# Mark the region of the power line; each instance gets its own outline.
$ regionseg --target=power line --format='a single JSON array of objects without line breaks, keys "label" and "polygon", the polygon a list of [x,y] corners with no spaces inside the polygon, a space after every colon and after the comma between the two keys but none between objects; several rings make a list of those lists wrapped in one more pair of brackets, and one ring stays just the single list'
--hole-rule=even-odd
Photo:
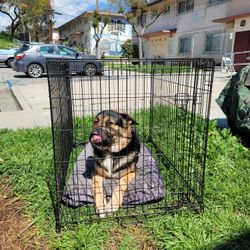
[{"label": "power line", "polygon": [[[75,1],[79,1],[78,0],[75,0],[71,1],[71,2],[66,4],[62,6],[57,6],[59,8],[63,8],[74,3]],[[55,4],[53,5],[56,6]]]},{"label": "power line", "polygon": [[[74,0],[62,6],[59,6],[55,4],[52,4],[57,8],[61,8],[59,9],[63,8],[63,9],[68,6],[71,5],[75,4],[73,3],[76,2],[76,5],[78,1],[79,3],[79,0]],[[94,5],[91,1],[87,0],[88,1],[85,0],[84,3],[89,3],[90,5]]]},{"label": "power line", "polygon": [[[71,5],[73,6],[78,3],[79,3],[79,0],[74,0],[62,6],[59,6],[55,4],[53,4],[54,8],[54,10],[57,9],[60,11],[55,11],[54,13],[56,14],[63,15],[71,17],[76,17],[82,13],[83,12],[78,9],[75,10],[77,10],[72,16],[72,11],[71,14],[67,14],[68,9],[67,6]],[[88,3],[91,1],[85,1],[85,3],[88,2]],[[92,1],[91,4],[92,5],[93,5]],[[64,10],[61,11],[61,9],[62,9]]]}]

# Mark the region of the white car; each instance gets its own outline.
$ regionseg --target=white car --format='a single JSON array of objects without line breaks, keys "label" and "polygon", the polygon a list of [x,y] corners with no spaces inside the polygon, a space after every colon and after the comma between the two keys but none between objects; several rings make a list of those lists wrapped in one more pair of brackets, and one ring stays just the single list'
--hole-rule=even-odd
[{"label": "white car", "polygon": [[14,56],[15,52],[19,49],[17,48],[14,48],[10,49],[0,49],[0,63],[2,62],[6,64],[8,67],[12,68],[14,59]]}]

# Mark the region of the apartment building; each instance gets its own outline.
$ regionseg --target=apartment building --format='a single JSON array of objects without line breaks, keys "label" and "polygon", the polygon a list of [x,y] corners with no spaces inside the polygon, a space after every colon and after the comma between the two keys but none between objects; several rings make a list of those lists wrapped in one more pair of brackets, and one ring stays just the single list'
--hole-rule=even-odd
[{"label": "apartment building", "polygon": [[[63,42],[67,42],[71,45],[77,45],[82,47],[89,54],[95,55],[96,51],[95,48],[96,42],[94,38],[94,30],[92,26],[91,16],[93,12],[91,11],[87,11],[59,27],[58,26],[60,40]],[[127,21],[121,14],[115,13],[100,12],[101,15],[106,15],[110,17],[111,21],[105,28],[103,32],[102,37],[99,43],[99,49],[101,55],[104,51],[106,55],[112,55],[119,56],[122,52],[121,47],[122,43],[123,43],[129,39],[132,39],[132,27]],[[104,23],[100,23],[99,31],[103,27]]]},{"label": "apartment building", "polygon": [[[153,19],[155,14],[155,9],[160,9],[164,8],[164,11],[155,23],[154,23],[145,30],[144,36],[144,56],[147,58],[164,58],[175,57],[180,58],[205,57],[214,58],[217,63],[220,63],[223,55],[230,52],[250,51],[250,0],[156,0],[148,4],[154,11],[148,11],[145,17],[145,22],[150,23]],[[240,62],[245,59],[250,61],[248,54],[243,53],[239,55],[235,55],[236,62]]]}]

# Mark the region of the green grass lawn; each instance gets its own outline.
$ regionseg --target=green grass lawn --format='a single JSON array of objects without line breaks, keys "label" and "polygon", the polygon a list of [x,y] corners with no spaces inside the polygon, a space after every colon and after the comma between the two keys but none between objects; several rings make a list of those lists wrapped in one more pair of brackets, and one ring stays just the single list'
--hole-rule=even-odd
[{"label": "green grass lawn", "polygon": [[16,40],[15,40],[10,36],[4,33],[0,33],[0,49],[7,49],[9,48],[18,47],[18,44]]},{"label": "green grass lawn", "polygon": [[[113,60],[104,60],[104,69],[120,72],[121,71],[134,72],[148,74],[154,73],[155,74],[167,74],[180,73],[178,74],[192,73],[199,74],[199,70],[204,70],[208,71],[212,70],[213,66],[213,61],[209,59],[209,60],[196,59],[189,61],[185,59],[151,59],[127,58],[123,58],[117,59],[113,58]],[[108,59],[110,58],[105,58]]]},{"label": "green grass lawn", "polygon": [[171,65],[171,62],[164,62],[157,64],[153,64],[149,62],[145,61],[143,65],[141,66],[139,65],[139,61],[135,59],[136,64],[134,64],[129,61],[124,60],[123,62],[118,60],[116,61],[105,61],[104,66],[109,69],[112,70],[127,71],[131,71],[135,72],[148,74],[153,72],[157,74],[169,73],[184,72],[189,72],[192,70],[190,64],[189,66],[184,64],[185,65]]},{"label": "green grass lawn", "polygon": [[206,174],[205,205],[205,214],[197,214],[187,211],[150,218],[138,225],[130,224],[121,225],[112,220],[108,220],[80,225],[74,230],[66,230],[57,236],[54,229],[53,205],[52,207],[47,181],[51,178],[52,158],[51,130],[47,128],[25,129],[16,131],[0,130],[0,157],[4,161],[0,161],[0,170],[1,180],[12,186],[14,194],[25,201],[25,213],[32,217],[41,235],[45,238],[52,249],[129,249],[240,249],[250,249],[250,151],[241,144],[227,129],[221,130],[217,129],[214,122],[210,122]]}]

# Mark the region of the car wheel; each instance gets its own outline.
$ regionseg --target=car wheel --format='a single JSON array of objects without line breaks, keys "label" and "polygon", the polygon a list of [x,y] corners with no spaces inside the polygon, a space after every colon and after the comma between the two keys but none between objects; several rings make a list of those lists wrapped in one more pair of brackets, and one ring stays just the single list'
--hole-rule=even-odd
[{"label": "car wheel", "polygon": [[42,66],[36,63],[33,63],[29,65],[27,69],[27,75],[32,78],[37,78],[41,77],[43,73],[43,69]]},{"label": "car wheel", "polygon": [[89,63],[85,65],[83,71],[84,69],[84,74],[88,76],[92,76],[96,75],[97,69],[96,65],[92,64],[93,63]]},{"label": "car wheel", "polygon": [[14,58],[10,58],[6,61],[6,65],[10,68],[14,67],[13,66],[13,64]]}]

